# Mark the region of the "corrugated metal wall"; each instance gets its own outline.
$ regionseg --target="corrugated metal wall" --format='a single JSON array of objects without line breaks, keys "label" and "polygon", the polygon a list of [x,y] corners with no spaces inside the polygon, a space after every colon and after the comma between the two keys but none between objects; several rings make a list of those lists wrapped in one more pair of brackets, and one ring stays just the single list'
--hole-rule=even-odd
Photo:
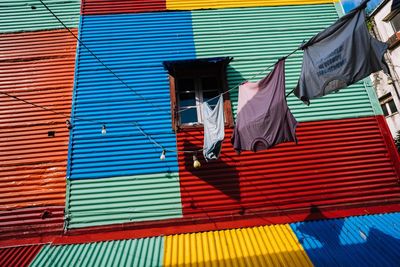
[{"label": "corrugated metal wall", "polygon": [[30,267],[59,266],[133,266],[142,267],[152,266],[156,267],[162,265],[164,246],[164,237],[151,238],[105,242],[75,245],[55,246],[46,245],[32,263]]},{"label": "corrugated metal wall", "polygon": [[316,4],[330,3],[334,2],[338,2],[338,0],[282,0],[284,1],[276,0],[251,0],[247,1],[235,0],[221,0],[217,1],[209,0],[189,0],[191,1],[183,0],[167,0],[167,9],[178,10],[206,9],[215,8],[221,8],[244,7],[251,7],[274,6],[301,5]]},{"label": "corrugated metal wall", "polygon": [[[397,266],[400,259],[399,249],[400,241],[399,213],[352,217],[343,219],[325,220],[295,223],[290,225],[286,224],[218,231],[172,235],[163,237],[68,245],[44,246],[30,266],[314,266]],[[10,262],[10,255],[15,255],[16,251],[31,251],[31,248],[10,248],[5,251],[0,249],[0,257],[0,262]],[[5,259],[1,258],[5,254]]]},{"label": "corrugated metal wall", "polygon": [[140,14],[96,16],[83,16],[80,30],[81,38],[91,50],[136,92],[143,97],[139,96],[126,87],[80,45],[78,53],[73,115],[93,120],[108,122],[106,135],[101,135],[101,124],[75,120],[72,136],[69,179],[99,178],[156,173],[178,172],[176,154],[170,152],[165,161],[158,160],[162,149],[157,147],[132,124],[136,121],[145,132],[166,148],[173,150],[176,146],[176,139],[171,126],[170,101],[168,76],[162,66],[164,60],[195,58],[190,12],[169,12],[167,13],[146,13]]},{"label": "corrugated metal wall", "polygon": [[[63,117],[0,94],[0,145],[2,149],[0,153],[0,209],[2,213],[0,236],[5,239],[8,235],[24,235],[48,232],[61,231],[62,227],[63,210],[65,201],[65,183],[69,133]],[[0,43],[0,90],[7,93],[48,108],[60,113],[69,114],[72,95],[76,42],[66,30],[54,30],[11,34],[1,34]],[[52,210],[50,217],[46,215],[42,218],[42,213],[49,209]],[[55,137],[48,137],[48,131],[55,131]],[[48,228],[49,224],[56,228]]]},{"label": "corrugated metal wall", "polygon": [[[73,115],[100,123],[75,120],[70,146],[68,219],[70,228],[173,218],[179,219],[182,215],[179,205],[179,193],[182,193],[183,218],[236,215],[240,216],[260,212],[277,214],[282,209],[286,215],[291,212],[308,213],[311,203],[326,208],[335,208],[398,202],[397,176],[376,118],[370,117],[381,112],[373,91],[361,82],[349,88],[314,101],[310,107],[305,106],[292,95],[288,103],[299,122],[309,121],[299,127],[300,144],[296,146],[287,144],[263,153],[245,153],[240,157],[234,154],[228,143],[229,129],[221,160],[207,164],[200,170],[193,170],[191,156],[179,155],[179,178],[175,174],[178,170],[178,161],[175,153],[168,153],[166,161],[159,161],[160,150],[132,124],[137,121],[145,132],[167,148],[175,149],[177,139],[171,128],[169,85],[167,75],[161,66],[162,61],[202,57],[233,56],[234,60],[229,68],[229,84],[233,86],[263,69],[336,20],[338,16],[334,3],[317,5],[293,5],[277,7],[233,8],[187,12],[163,12],[135,14],[82,16],[80,37],[92,51],[134,90],[148,100],[144,100],[126,87],[83,48],[79,47],[77,65]],[[178,150],[186,150],[202,147],[202,130],[178,133]],[[295,85],[300,71],[301,53],[297,53],[286,63],[288,92]],[[116,12],[132,12],[131,7],[118,2],[115,6]],[[100,134],[103,121],[108,123],[106,136]],[[156,189],[151,178],[164,180]],[[237,95],[232,93],[232,105],[236,107]],[[151,205],[159,205],[160,211],[155,213]],[[362,119],[338,120],[332,119],[366,117]],[[175,178],[165,181],[166,173]],[[144,201],[136,202],[141,197]]]},{"label": "corrugated metal wall", "polygon": [[[235,57],[228,69],[229,86],[233,87],[269,66],[298,47],[300,44],[331,24],[338,18],[334,4],[318,5],[280,6],[281,7],[223,9],[192,11],[193,28],[197,57],[207,57],[230,56]],[[288,99],[289,106],[298,121],[320,120],[359,117],[377,114],[381,114],[380,108],[374,109],[377,104],[376,97],[371,100],[364,84],[360,82],[336,94],[331,94],[319,99],[312,100],[312,104],[308,108],[292,94]],[[291,91],[296,84],[300,73],[302,58],[302,53],[298,52],[288,59],[286,65],[286,78],[287,92]],[[237,89],[230,94],[234,110],[236,111],[237,99]],[[256,76],[252,81],[262,78],[268,71]]]},{"label": "corrugated metal wall", "polygon": [[399,213],[370,216],[352,217],[342,219],[310,222],[303,222],[292,224],[291,226],[315,266],[399,266],[400,258],[400,226],[399,228],[400,217]]},{"label": "corrugated metal wall", "polygon": [[97,15],[106,14],[129,13],[142,12],[159,11],[166,10],[166,0],[154,0],[138,1],[114,0],[82,0],[81,14],[86,15]]},{"label": "corrugated metal wall", "polygon": [[42,245],[35,245],[33,246],[24,246],[18,247],[4,248],[0,249],[0,266],[5,267],[28,267],[32,261],[36,256],[38,254],[42,247]]},{"label": "corrugated metal wall", "polygon": [[179,184],[179,178],[178,173],[161,173],[159,174],[143,175],[102,179],[92,179],[72,180],[68,208],[69,227],[72,228],[128,222],[136,222],[148,220],[159,220],[171,218],[178,218],[182,217],[182,213]]},{"label": "corrugated metal wall", "polygon": [[[242,215],[267,214],[289,216],[296,213],[308,213],[310,208],[314,206],[326,210],[334,210],[360,206],[366,206],[396,203],[400,201],[398,177],[391,162],[392,156],[386,145],[386,141],[380,130],[382,121],[374,117],[356,119],[334,120],[300,123],[297,130],[298,144],[290,143],[283,144],[263,152],[245,152],[237,156],[229,143],[231,130],[227,131],[225,142],[222,149],[221,158],[217,161],[206,163],[201,159],[204,166],[200,169],[194,169],[190,157],[179,154],[179,170],[184,218],[197,217],[205,218],[210,217],[217,220],[218,216],[227,221],[232,215]],[[178,149],[183,150],[200,149],[204,143],[202,130],[178,133]]]},{"label": "corrugated metal wall", "polygon": [[[63,27],[45,8],[38,0],[2,0],[0,3],[0,33],[5,33],[25,31],[33,31],[55,29],[62,29]],[[69,27],[78,27],[80,4],[80,0],[44,0],[45,4]]]},{"label": "corrugated metal wall", "polygon": [[64,206],[43,206],[41,207],[31,207],[0,211],[0,241],[5,241],[0,243],[0,246],[9,245],[6,240],[15,239],[20,239],[28,237],[38,237],[44,235],[53,235],[62,233],[63,225],[64,221],[63,217],[64,213]]},{"label": "corrugated metal wall", "polygon": [[310,260],[291,229],[288,225],[276,225],[269,226],[210,232],[187,234],[168,236],[165,239],[164,266],[168,267],[179,266],[313,266]]}]

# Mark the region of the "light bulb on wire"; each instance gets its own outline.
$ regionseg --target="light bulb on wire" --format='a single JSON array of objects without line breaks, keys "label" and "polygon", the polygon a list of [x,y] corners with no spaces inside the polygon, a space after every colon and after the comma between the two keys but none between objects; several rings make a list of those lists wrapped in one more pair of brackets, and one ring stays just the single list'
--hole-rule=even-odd
[{"label": "light bulb on wire", "polygon": [[162,161],[166,159],[166,151],[167,150],[163,149],[162,154],[160,156],[160,160],[162,160]]},{"label": "light bulb on wire", "polygon": [[102,135],[106,135],[107,131],[106,130],[106,125],[104,125],[103,124],[102,129],[101,131]]},{"label": "light bulb on wire", "polygon": [[72,129],[72,125],[70,120],[66,120],[66,124],[69,131],[70,130]]},{"label": "light bulb on wire", "polygon": [[201,164],[196,155],[193,155],[193,167],[197,169],[201,167]]}]

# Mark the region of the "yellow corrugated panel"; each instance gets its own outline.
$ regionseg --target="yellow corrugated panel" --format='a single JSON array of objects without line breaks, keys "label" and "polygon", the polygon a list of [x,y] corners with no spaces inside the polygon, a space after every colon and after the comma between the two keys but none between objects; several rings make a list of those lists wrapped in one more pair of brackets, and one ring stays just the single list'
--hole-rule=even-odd
[{"label": "yellow corrugated panel", "polygon": [[189,10],[198,9],[221,8],[246,7],[276,6],[295,5],[320,4],[322,4],[338,2],[338,0],[281,0],[252,0],[248,1],[238,0],[218,0],[220,1],[210,0],[167,0],[167,9],[172,10]]},{"label": "yellow corrugated panel", "polygon": [[289,226],[290,225],[274,225],[269,226],[199,233],[185,234],[169,236],[165,237],[164,266],[208,266],[241,266],[313,266],[307,255]]}]

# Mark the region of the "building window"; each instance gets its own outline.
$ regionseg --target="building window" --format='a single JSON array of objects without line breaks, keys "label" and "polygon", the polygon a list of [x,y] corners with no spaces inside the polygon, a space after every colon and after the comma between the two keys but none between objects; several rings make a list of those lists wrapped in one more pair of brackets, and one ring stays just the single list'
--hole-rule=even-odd
[{"label": "building window", "polygon": [[394,30],[394,32],[399,32],[400,30],[400,13],[399,13],[396,15],[391,19],[390,18],[390,22]]},{"label": "building window", "polygon": [[[172,127],[177,130],[194,127],[203,127],[202,106],[203,102],[213,99],[207,103],[213,108],[218,101],[218,96],[229,88],[227,86],[226,72],[227,66],[232,58],[219,58],[176,61],[170,61],[164,62],[164,66],[169,74],[171,99],[171,107],[173,116]],[[233,127],[233,118],[231,109],[231,105],[228,92],[224,95],[224,111],[226,126]]]},{"label": "building window", "polygon": [[381,107],[383,111],[384,115],[384,116],[388,116],[389,114],[387,109],[386,104],[381,104]]},{"label": "building window", "polygon": [[383,96],[379,99],[383,112],[386,117],[398,113],[398,110],[391,94],[392,93],[389,93]]}]

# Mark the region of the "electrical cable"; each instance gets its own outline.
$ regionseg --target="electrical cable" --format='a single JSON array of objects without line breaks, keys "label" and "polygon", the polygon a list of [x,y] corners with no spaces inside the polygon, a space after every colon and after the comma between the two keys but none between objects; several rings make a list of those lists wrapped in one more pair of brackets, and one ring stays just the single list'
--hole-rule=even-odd
[{"label": "electrical cable", "polygon": [[66,26],[50,8],[41,0],[39,0],[44,7],[55,17],[58,21],[81,45],[85,47],[90,54],[104,67],[114,76],[125,86],[137,96],[143,100],[159,110],[161,110],[160,107],[155,106],[144,97],[135,90],[132,88],[123,80],[111,69],[98,57],[96,56],[92,50],[87,47],[85,43],[70,30],[68,26]]},{"label": "electrical cable", "polygon": [[[161,111],[160,107],[155,106],[150,102],[143,96],[137,92],[132,88],[123,80],[96,55],[79,37],[75,35],[51,9],[41,0],[39,0],[40,2],[75,39],[106,69],[115,77],[125,86],[136,95],[144,101],[148,103],[155,108]],[[73,119],[77,121],[85,121],[103,125],[104,135],[105,133],[105,125],[113,124],[114,125],[133,125],[140,131],[142,135],[146,137],[156,146],[166,151],[180,153],[178,152],[186,153],[190,153],[194,154],[203,150],[204,149],[195,150],[191,151],[183,150],[166,149],[156,141],[148,134],[143,130],[137,122],[127,123],[110,123],[74,116]],[[25,103],[35,107],[52,113],[67,119],[67,124],[69,129],[74,128],[70,121],[71,116],[63,113],[57,112],[54,110],[46,107],[26,100],[10,94],[1,90],[0,93],[14,99]],[[209,102],[217,98],[221,95],[223,95],[236,89],[240,86],[240,83],[219,95],[208,100],[203,102]],[[254,78],[273,67],[276,63],[274,63],[252,76],[250,79]],[[285,59],[293,54],[301,48],[297,48],[286,56],[277,61]],[[182,112],[193,107],[178,111]]]}]

